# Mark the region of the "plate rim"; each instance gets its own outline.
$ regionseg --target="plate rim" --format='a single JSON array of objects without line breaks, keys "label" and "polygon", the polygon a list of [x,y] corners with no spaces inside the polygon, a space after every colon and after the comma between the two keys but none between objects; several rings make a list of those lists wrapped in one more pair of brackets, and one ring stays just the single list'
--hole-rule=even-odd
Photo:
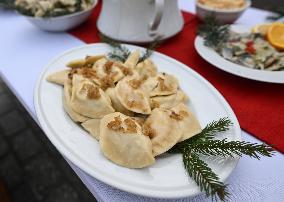
[{"label": "plate rim", "polygon": [[[215,67],[216,67],[221,70],[234,75],[244,78],[256,81],[259,81],[267,83],[284,84],[284,71],[269,71],[253,69],[237,64],[225,59],[218,54],[217,52],[210,48],[205,46],[203,37],[199,36],[196,36],[194,41],[194,45],[195,49],[199,55],[200,56],[206,61]],[[250,30],[250,27],[248,26],[234,24],[230,26],[232,29],[243,30]],[[211,52],[212,59],[205,54],[208,54],[202,51],[203,47],[204,48]],[[215,59],[221,60],[222,64],[216,64],[216,60]],[[232,70],[227,68],[227,66],[233,66]],[[263,74],[261,79],[258,76],[259,74]],[[273,78],[276,75],[282,78]],[[273,77],[271,78],[273,79],[269,78],[269,77]]]},{"label": "plate rim", "polygon": [[[64,52],[54,57],[42,70],[39,76],[34,89],[34,106],[37,118],[39,122],[41,127],[45,133],[48,138],[61,154],[69,160],[75,165],[88,174],[96,179],[120,190],[128,192],[134,194],[147,197],[169,199],[175,199],[180,198],[191,197],[200,194],[200,191],[195,193],[189,194],[191,192],[172,192],[165,195],[165,191],[162,193],[161,191],[149,192],[149,190],[143,189],[139,192],[139,188],[134,188],[129,185],[124,185],[114,180],[110,180],[108,176],[102,176],[94,170],[90,168],[74,153],[60,143],[61,141],[57,139],[55,135],[48,134],[52,132],[52,131],[45,122],[43,118],[43,113],[40,109],[40,102],[39,91],[41,84],[44,79],[45,73],[53,63],[67,54],[88,47],[97,46],[101,46],[105,47],[108,46],[104,43],[94,43],[75,47]],[[186,71],[190,74],[195,77],[207,87],[219,100],[223,105],[224,109],[227,111],[230,118],[234,124],[235,134],[237,138],[242,139],[241,134],[241,129],[237,118],[233,110],[230,106],[226,100],[216,88],[208,81],[198,73],[188,66],[168,56],[161,53],[155,51],[154,54],[163,59],[168,60],[176,64],[181,68]],[[239,160],[238,156],[232,164],[232,169],[225,178],[224,181],[229,177],[235,168]],[[142,50],[145,48],[138,46],[126,44],[122,44],[130,47]]]}]

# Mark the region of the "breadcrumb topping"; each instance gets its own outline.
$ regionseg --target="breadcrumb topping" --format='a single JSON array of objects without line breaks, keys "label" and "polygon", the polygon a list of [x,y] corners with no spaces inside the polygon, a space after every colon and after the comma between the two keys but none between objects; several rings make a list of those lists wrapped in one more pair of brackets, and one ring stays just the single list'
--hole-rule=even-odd
[{"label": "breadcrumb topping", "polygon": [[99,99],[101,96],[99,90],[99,88],[97,86],[89,84],[84,84],[82,89],[87,92],[87,97],[91,99]]},{"label": "breadcrumb topping", "polygon": [[83,76],[84,78],[93,79],[98,78],[97,73],[95,70],[90,68],[85,67],[83,68],[78,68],[72,69],[68,76],[71,80],[72,79],[74,74],[78,74]]},{"label": "breadcrumb topping", "polygon": [[104,68],[104,72],[107,74],[110,74],[112,72],[112,68],[114,63],[113,61],[107,61],[103,67]]},{"label": "breadcrumb topping", "polygon": [[122,121],[120,116],[118,116],[114,118],[114,121],[109,122],[107,125],[108,128],[115,131],[124,131],[124,129],[121,124],[122,124]]},{"label": "breadcrumb topping", "polygon": [[129,80],[128,83],[133,89],[137,89],[141,86],[142,82],[141,80],[135,79],[131,79],[133,80]]},{"label": "breadcrumb topping", "polygon": [[178,113],[177,113],[173,111],[171,112],[170,117],[170,118],[174,119],[178,121],[182,121],[187,115],[188,117],[188,112],[182,110]]},{"label": "breadcrumb topping", "polygon": [[159,77],[158,76],[158,80],[159,86],[161,91],[169,91],[170,89],[170,87],[165,84],[165,80],[163,78]]},{"label": "breadcrumb topping", "polygon": [[111,74],[113,75],[107,75],[101,79],[100,80],[100,85],[103,90],[105,90],[110,87],[114,87],[115,86],[113,76],[116,74]]},{"label": "breadcrumb topping", "polygon": [[148,137],[153,138],[155,135],[155,130],[151,128],[152,127],[148,124],[144,124],[142,128],[142,131],[145,136],[150,136]]},{"label": "breadcrumb topping", "polygon": [[[107,125],[108,128],[115,131],[125,133],[137,133],[137,125],[133,119],[129,118],[126,118],[123,122],[120,116],[118,116],[114,118],[114,121],[109,122]],[[122,126],[122,123],[126,124],[125,125],[125,127]]]},{"label": "breadcrumb topping", "polygon": [[133,75],[133,71],[129,68],[125,67],[124,65],[119,63],[115,63],[115,64],[122,72],[125,76],[129,75]]},{"label": "breadcrumb topping", "polygon": [[174,119],[178,121],[180,121],[184,118],[179,114],[178,114],[173,111],[172,111],[170,115],[170,118]]},{"label": "breadcrumb topping", "polygon": [[130,118],[128,118],[124,120],[125,126],[126,124],[126,128],[125,132],[128,133],[136,133],[137,131],[137,126],[135,122],[136,121],[134,121]]}]

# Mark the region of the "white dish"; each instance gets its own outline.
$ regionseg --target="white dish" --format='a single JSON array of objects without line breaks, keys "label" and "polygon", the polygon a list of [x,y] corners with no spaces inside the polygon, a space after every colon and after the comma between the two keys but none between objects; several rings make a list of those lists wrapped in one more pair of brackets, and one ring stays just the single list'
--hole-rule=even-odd
[{"label": "white dish", "polygon": [[[199,55],[208,62],[220,69],[235,75],[246,78],[254,80],[272,83],[284,83],[284,71],[268,71],[252,69],[232,62],[223,58],[214,50],[204,45],[204,40],[201,36],[197,36],[195,40],[195,47]],[[239,25],[234,25],[233,24],[232,29],[240,33],[246,33],[251,31],[250,27],[247,27]]]},{"label": "white dish", "polygon": [[66,15],[55,17],[49,17],[45,18],[41,17],[35,17],[23,15],[25,17],[33,24],[43,30],[53,32],[61,32],[69,30],[81,24],[88,19],[88,18],[92,13],[94,9],[97,4],[98,0],[94,0],[93,4],[88,9],[78,12]]},{"label": "white dish", "polygon": [[[65,112],[62,105],[62,87],[45,81],[48,74],[64,68],[65,64],[72,59],[86,56],[88,54],[104,54],[112,49],[107,44],[94,44],[76,48],[69,51],[56,58],[49,64],[44,69],[36,85],[34,96],[34,103],[37,116],[42,128],[48,137],[61,153],[76,165],[89,174],[99,180],[122,190],[144,196],[160,198],[178,198],[192,196],[200,193],[198,186],[187,176],[182,163],[182,159],[180,155],[164,155],[158,158],[154,165],[144,169],[130,169],[119,166],[111,162],[104,157],[100,150],[98,142],[89,135],[69,118]],[[164,71],[173,74],[179,79],[181,87],[190,98],[190,107],[194,111],[203,127],[208,123],[223,117],[229,117],[234,124],[232,130],[221,135],[220,137],[226,137],[230,140],[241,140],[241,132],[240,127],[235,115],[230,107],[223,97],[214,87],[198,74],[188,67],[177,61],[159,53],[155,52],[152,56],[153,61],[158,65],[160,71]],[[239,158],[229,158],[217,163],[207,159],[208,163],[220,177],[223,182],[228,177],[235,167]],[[142,49],[136,46],[128,46],[129,50]]]}]

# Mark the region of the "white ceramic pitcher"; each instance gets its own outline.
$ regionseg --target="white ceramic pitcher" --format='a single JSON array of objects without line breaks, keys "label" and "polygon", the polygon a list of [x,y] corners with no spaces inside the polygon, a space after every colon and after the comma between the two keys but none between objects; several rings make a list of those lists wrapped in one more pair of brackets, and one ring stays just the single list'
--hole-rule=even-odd
[{"label": "white ceramic pitcher", "polygon": [[177,0],[103,0],[102,10],[98,19],[97,26],[100,32],[110,38],[121,41],[137,43],[145,43],[153,41],[158,37],[160,39],[166,39],[178,33],[183,27],[183,18],[179,9]]}]

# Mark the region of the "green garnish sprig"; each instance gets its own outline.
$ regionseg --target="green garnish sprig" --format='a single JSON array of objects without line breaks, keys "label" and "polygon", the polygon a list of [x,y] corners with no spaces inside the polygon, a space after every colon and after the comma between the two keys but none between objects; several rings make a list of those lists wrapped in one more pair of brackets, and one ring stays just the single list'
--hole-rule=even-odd
[{"label": "green garnish sprig", "polygon": [[219,23],[214,16],[207,16],[204,20],[204,24],[201,24],[198,28],[197,34],[203,37],[205,42],[204,43],[205,45],[214,49],[219,49],[223,44],[229,37],[229,25],[220,25]]},{"label": "green garnish sprig", "polygon": [[[127,47],[122,45],[118,42],[105,36],[101,35],[100,37],[102,42],[106,43],[112,47],[114,49],[107,55],[109,59],[116,60],[121,62],[124,63],[127,59],[131,53],[131,52]],[[142,62],[151,56],[154,50],[158,47],[159,43],[159,42],[155,40],[154,42],[149,44],[148,48],[146,50],[139,59],[138,63]]]},{"label": "green garnish sprig", "polygon": [[182,154],[183,158],[183,163],[186,170],[188,174],[197,184],[200,188],[201,191],[205,192],[207,197],[211,196],[213,200],[218,198],[224,202],[229,196],[227,185],[225,185],[213,171],[204,161],[200,159],[199,155],[208,156],[215,156],[230,157],[241,156],[245,155],[253,158],[260,159],[260,156],[264,156],[269,157],[273,156],[273,149],[269,146],[262,144],[251,143],[243,141],[229,141],[226,139],[221,140],[215,139],[216,135],[229,130],[232,126],[232,122],[227,118],[222,118],[217,121],[214,121],[208,124],[200,133],[189,139],[183,141],[177,144],[169,150],[169,153],[178,153]]}]

